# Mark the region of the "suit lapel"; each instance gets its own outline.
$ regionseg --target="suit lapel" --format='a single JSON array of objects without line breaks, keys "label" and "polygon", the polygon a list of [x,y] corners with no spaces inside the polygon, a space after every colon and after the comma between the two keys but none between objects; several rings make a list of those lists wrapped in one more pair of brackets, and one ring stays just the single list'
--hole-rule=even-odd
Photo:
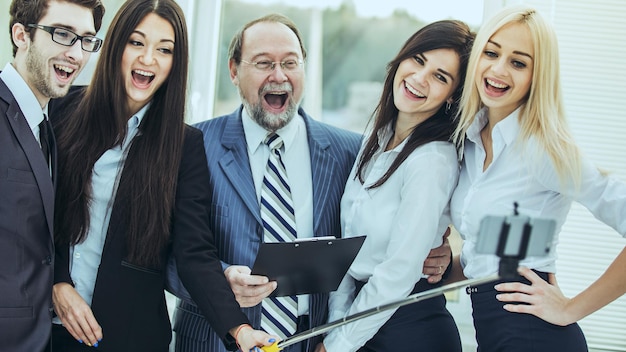
[{"label": "suit lapel", "polygon": [[0,79],[0,90],[3,99],[9,103],[9,106],[6,113],[6,117],[11,128],[18,142],[24,151],[24,153],[30,165],[39,188],[49,229],[51,234],[53,230],[53,220],[54,190],[47,162],[46,162],[40,147],[33,135],[31,130],[23,114],[14,98],[4,83]]},{"label": "suit lapel", "polygon": [[317,233],[320,224],[324,216],[326,209],[333,209],[328,207],[329,192],[331,191],[331,182],[337,173],[338,161],[332,154],[330,150],[330,142],[327,136],[320,128],[317,122],[313,120],[302,111],[299,112],[304,118],[306,125],[310,152],[313,190],[313,225],[314,233]]},{"label": "suit lapel", "polygon": [[[261,223],[259,206],[250,169],[246,141],[241,120],[241,109],[239,112],[232,115],[228,118],[221,140],[222,144],[227,151],[219,160],[220,167],[235,189],[252,215]],[[329,198],[328,196],[331,191],[332,183],[339,166],[337,160],[330,150],[330,141],[317,122],[312,119],[300,109],[299,113],[303,116],[306,126],[310,152],[313,190],[313,229],[315,234],[325,215]]]},{"label": "suit lapel", "polygon": [[254,186],[252,174],[250,169],[248,152],[241,119],[241,109],[239,112],[232,115],[228,118],[221,140],[222,144],[227,151],[220,159],[219,163],[225,175],[232,184],[234,189],[239,195],[250,212],[260,224],[261,222],[259,206]]}]

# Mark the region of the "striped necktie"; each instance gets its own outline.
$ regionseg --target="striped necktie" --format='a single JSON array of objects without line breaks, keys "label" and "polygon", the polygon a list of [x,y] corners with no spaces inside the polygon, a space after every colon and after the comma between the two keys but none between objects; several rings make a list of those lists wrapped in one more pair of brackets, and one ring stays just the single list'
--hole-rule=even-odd
[{"label": "striped necktie", "polygon": [[[282,138],[274,133],[270,133],[263,142],[270,147],[270,154],[264,176],[261,192],[261,216],[264,228],[264,242],[291,242],[297,237],[296,233],[294,208],[285,168],[281,156]],[[261,328],[267,332],[278,336],[283,339],[294,334],[296,330],[297,311],[297,296],[286,296],[282,297],[268,297],[262,301],[262,313]]]}]

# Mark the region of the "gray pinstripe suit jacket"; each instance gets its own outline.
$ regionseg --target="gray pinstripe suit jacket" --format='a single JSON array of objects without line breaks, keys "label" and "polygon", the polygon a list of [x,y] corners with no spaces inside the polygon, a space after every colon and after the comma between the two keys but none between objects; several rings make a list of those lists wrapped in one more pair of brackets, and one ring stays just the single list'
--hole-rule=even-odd
[{"label": "gray pinstripe suit jacket", "polygon": [[[205,149],[209,165],[211,197],[210,220],[220,259],[225,263],[252,267],[261,241],[263,229],[260,217],[260,211],[252,178],[240,108],[231,114],[209,120],[195,125],[204,133]],[[304,118],[308,139],[312,172],[314,236],[340,235],[340,201],[346,182],[360,146],[361,136],[314,120],[301,109],[297,112]],[[193,339],[207,342],[202,349],[196,347],[185,349],[184,352],[201,351],[209,352],[225,351],[224,346],[205,320],[197,315],[179,309],[176,313],[174,327],[177,339]],[[311,295],[309,311],[310,326],[317,326],[326,322],[328,294]],[[260,327],[261,309],[258,305],[251,308],[242,308],[256,328]],[[316,341],[310,341],[310,351],[314,348]]]}]

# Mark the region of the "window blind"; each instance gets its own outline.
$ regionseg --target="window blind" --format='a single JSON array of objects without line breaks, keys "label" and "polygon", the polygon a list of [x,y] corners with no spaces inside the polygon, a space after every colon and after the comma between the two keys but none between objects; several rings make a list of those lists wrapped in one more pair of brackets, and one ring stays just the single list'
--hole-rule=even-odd
[{"label": "window blind", "polygon": [[[626,93],[626,72],[623,67],[626,54],[626,22],[622,20],[626,13],[626,2],[614,0],[585,1],[581,0],[524,1],[535,7],[554,24],[558,36],[561,65],[561,77],[565,108],[572,131],[584,155],[592,160],[597,166],[626,182],[626,107],[623,103]],[[575,203],[561,232],[558,248],[557,277],[560,286],[566,295],[571,297],[583,290],[600,276],[626,244],[626,240],[615,231],[594,218],[583,206]],[[590,348],[614,351],[626,351],[626,336],[623,331],[626,326],[626,295],[611,304],[579,322],[587,338]]]}]

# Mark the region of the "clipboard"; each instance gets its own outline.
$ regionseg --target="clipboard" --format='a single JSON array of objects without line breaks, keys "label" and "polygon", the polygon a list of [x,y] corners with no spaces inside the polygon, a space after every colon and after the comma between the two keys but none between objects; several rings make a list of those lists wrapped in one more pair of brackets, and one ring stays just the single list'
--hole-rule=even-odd
[{"label": "clipboard", "polygon": [[266,276],[272,281],[277,281],[277,288],[270,296],[281,296],[316,293],[327,293],[336,290],[351,264],[358,253],[366,237],[336,238],[331,236],[309,238],[292,242],[261,243],[252,271],[252,275],[261,275]]}]

